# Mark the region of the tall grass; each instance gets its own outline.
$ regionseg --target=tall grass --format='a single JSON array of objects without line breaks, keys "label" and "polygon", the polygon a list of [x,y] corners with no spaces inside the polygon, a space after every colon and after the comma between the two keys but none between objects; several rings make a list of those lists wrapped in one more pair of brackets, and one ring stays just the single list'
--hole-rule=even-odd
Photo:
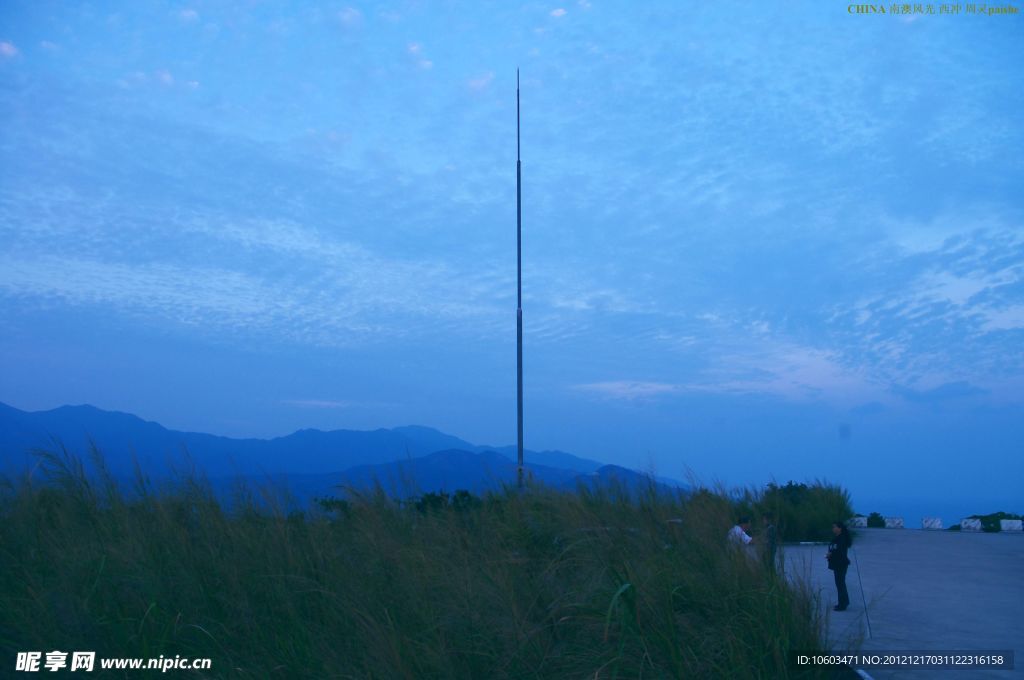
[{"label": "tall grass", "polygon": [[795,676],[786,656],[790,649],[822,650],[819,620],[811,596],[766,573],[760,563],[724,544],[735,508],[728,498],[708,492],[672,498],[652,492],[637,499],[615,488],[558,492],[536,486],[453,501],[399,505],[380,492],[357,495],[301,513],[289,512],[273,495],[241,490],[228,510],[216,501],[207,485],[190,475],[171,488],[155,489],[139,474],[134,491],[122,493],[106,473],[91,478],[72,456],[47,455],[43,459],[49,474],[46,483],[4,480],[0,499],[0,647],[7,651],[0,663],[13,665],[13,651],[94,650],[100,657],[211,657],[214,665],[207,677],[258,678],[782,678]]}]

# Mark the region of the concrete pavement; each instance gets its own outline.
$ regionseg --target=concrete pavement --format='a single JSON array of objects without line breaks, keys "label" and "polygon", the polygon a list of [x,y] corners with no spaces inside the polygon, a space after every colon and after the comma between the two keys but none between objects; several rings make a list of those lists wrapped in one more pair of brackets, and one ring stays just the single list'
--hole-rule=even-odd
[{"label": "concrete pavement", "polygon": [[974,678],[1024,678],[1024,535],[1005,533],[990,534],[900,529],[856,529],[847,580],[851,604],[846,612],[834,612],[836,593],[832,572],[827,569],[824,546],[783,546],[786,574],[807,584],[819,598],[822,617],[827,621],[828,641],[832,650],[880,653],[919,650],[1015,650],[1016,657],[1013,671],[864,668],[875,680],[936,677],[951,680]]}]

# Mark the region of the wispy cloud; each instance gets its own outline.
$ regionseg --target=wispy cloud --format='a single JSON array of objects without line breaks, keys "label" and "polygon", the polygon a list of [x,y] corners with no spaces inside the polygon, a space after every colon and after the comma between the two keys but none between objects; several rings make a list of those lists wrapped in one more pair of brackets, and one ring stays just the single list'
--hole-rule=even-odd
[{"label": "wispy cloud", "polygon": [[0,41],[0,57],[7,58],[12,58],[18,55],[19,51],[13,43],[5,41]]},{"label": "wispy cloud", "polygon": [[897,328],[904,338],[918,338],[925,333],[934,335],[934,324],[941,321],[943,333],[959,333],[960,342],[993,330],[1015,325],[1014,296],[1024,282],[1024,272],[1013,252],[1024,252],[1024,244],[1017,243],[1010,234],[998,232],[988,235],[976,232],[971,240],[946,240],[944,245],[934,244],[934,249],[914,254],[915,260],[895,260],[886,264],[891,268],[909,270],[898,290],[887,290],[862,298],[846,314],[856,326],[866,331],[885,332]]},{"label": "wispy cloud", "polygon": [[630,401],[642,401],[679,392],[682,388],[676,385],[667,383],[635,381],[608,381],[594,383],[582,384],[573,386],[574,390],[592,394],[606,399]]},{"label": "wispy cloud", "polygon": [[[238,272],[214,268],[188,270],[168,264],[132,265],[76,258],[44,256],[37,258],[3,258],[3,271],[0,275],[0,288],[8,297],[36,299],[43,306],[49,301],[59,301],[76,305],[96,305],[113,306],[129,313],[152,315],[190,325],[213,324],[222,328],[246,329],[271,328],[276,322],[291,329],[289,333],[324,314],[301,313],[301,301],[296,295],[271,288],[252,276]],[[293,324],[287,324],[288,317],[293,317]]]},{"label": "wispy cloud", "polygon": [[170,89],[183,86],[189,89],[195,89],[199,87],[199,81],[193,79],[181,81],[168,69],[158,69],[150,73],[139,71],[133,72],[117,80],[115,84],[124,89],[135,89],[154,84]]},{"label": "wispy cloud", "polygon": [[1024,329],[1024,305],[1020,304],[1016,304],[1002,309],[987,309],[982,314],[983,321],[982,328],[985,332],[1003,331],[1008,330]]},{"label": "wispy cloud", "polygon": [[149,81],[149,77],[145,72],[139,71],[135,71],[117,80],[117,84],[118,86],[126,89],[144,85]]},{"label": "wispy cloud", "polygon": [[433,61],[425,57],[423,52],[423,48],[420,43],[412,42],[407,47],[408,54],[412,56],[417,66],[423,69],[430,69],[434,66]]},{"label": "wispy cloud", "polygon": [[563,8],[558,8],[551,11],[550,15],[557,18],[565,16],[568,11]]},{"label": "wispy cloud", "polygon": [[926,219],[895,218],[887,214],[878,215],[874,217],[888,241],[896,245],[904,256],[941,253],[949,243],[954,247],[957,242],[967,242],[977,237],[984,241],[996,238],[1007,239],[1010,243],[1024,241],[1024,232],[1011,224],[1012,218],[1004,217],[990,208],[982,210],[975,208],[963,211],[947,211]]},{"label": "wispy cloud", "polygon": [[839,351],[804,346],[784,341],[759,340],[751,343],[741,352],[735,353],[728,351],[716,357],[715,365],[707,371],[700,383],[702,389],[711,391],[768,394],[795,401],[820,400],[847,403],[861,402],[878,394],[882,388],[858,369],[844,364]]},{"label": "wispy cloud", "polygon": [[178,14],[179,19],[184,22],[189,23],[195,22],[199,20],[199,13],[195,9],[188,8],[181,10]]},{"label": "wispy cloud", "polygon": [[362,21],[363,15],[361,11],[354,7],[348,6],[341,10],[337,14],[338,19],[344,26],[353,27],[359,25]]},{"label": "wispy cloud", "polygon": [[917,282],[918,296],[913,302],[920,305],[935,301],[948,302],[961,308],[982,293],[998,287],[1016,282],[1018,277],[1011,266],[995,272],[977,271],[959,275],[947,271],[925,274]]},{"label": "wispy cloud", "polygon": [[[362,246],[326,239],[316,231],[288,221],[211,221],[208,217],[187,219],[175,226],[199,248],[199,240],[224,243],[252,260],[290,261],[295,275],[286,277],[248,272],[249,267],[207,269],[176,262],[133,264],[86,258],[79,254],[32,256],[24,253],[1,258],[0,290],[5,296],[66,302],[75,305],[105,305],[133,315],[148,315],[177,322],[325,345],[352,345],[374,334],[382,338],[409,335],[409,318],[417,318],[419,332],[444,329],[470,328],[474,334],[489,334],[501,321],[493,297],[494,285],[488,272],[466,275],[438,260],[406,261],[378,256]],[[106,235],[99,233],[79,243],[87,249],[102,248]],[[52,229],[43,225],[48,233],[61,233]]]},{"label": "wispy cloud", "polygon": [[895,385],[891,391],[907,400],[920,403],[933,403],[943,402],[987,394],[989,392],[964,381],[946,383],[929,389],[919,390]]},{"label": "wispy cloud", "polygon": [[475,90],[482,90],[487,88],[492,83],[495,74],[492,72],[488,72],[470,79],[468,83],[469,88]]},{"label": "wispy cloud", "polygon": [[298,400],[282,400],[280,403],[284,405],[301,408],[322,409],[348,409],[355,405],[355,402],[348,401],[328,400],[306,399]]}]

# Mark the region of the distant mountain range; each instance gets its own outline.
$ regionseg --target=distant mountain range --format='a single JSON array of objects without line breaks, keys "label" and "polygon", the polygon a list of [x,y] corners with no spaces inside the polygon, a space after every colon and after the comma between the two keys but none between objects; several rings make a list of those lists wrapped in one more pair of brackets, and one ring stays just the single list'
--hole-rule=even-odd
[{"label": "distant mountain range", "polygon": [[[38,462],[33,450],[59,451],[61,447],[85,459],[94,444],[115,477],[128,479],[134,472],[133,457],[147,474],[157,479],[194,468],[203,472],[217,490],[226,492],[239,478],[249,482],[283,484],[299,499],[340,494],[339,486],[364,490],[378,484],[391,495],[404,497],[427,491],[466,489],[477,493],[516,482],[515,446],[493,447],[476,445],[428,427],[412,426],[366,431],[304,429],[275,439],[236,439],[200,433],[174,431],[130,414],[106,411],[88,405],[60,407],[49,411],[25,412],[0,402],[0,473],[23,474]],[[647,483],[647,475],[560,451],[524,451],[528,473],[536,480],[555,487],[568,489],[613,479],[631,488]],[[660,478],[655,482],[664,489],[687,486],[682,483]]]}]

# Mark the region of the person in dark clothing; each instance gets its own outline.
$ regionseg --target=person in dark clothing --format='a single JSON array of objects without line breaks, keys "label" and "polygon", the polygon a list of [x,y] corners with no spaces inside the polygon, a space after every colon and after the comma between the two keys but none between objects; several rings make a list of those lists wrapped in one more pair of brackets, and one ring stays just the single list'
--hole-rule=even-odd
[{"label": "person in dark clothing", "polygon": [[845,580],[850,561],[848,557],[848,550],[852,544],[852,539],[843,521],[835,521],[832,528],[834,539],[829,545],[827,554],[828,568],[833,571],[838,594],[838,605],[834,607],[834,611],[845,611],[849,605],[849,597]]},{"label": "person in dark clothing", "polygon": [[773,573],[776,571],[777,557],[777,529],[775,523],[773,512],[766,512],[763,516],[764,531],[763,548],[762,556],[769,573]]}]

